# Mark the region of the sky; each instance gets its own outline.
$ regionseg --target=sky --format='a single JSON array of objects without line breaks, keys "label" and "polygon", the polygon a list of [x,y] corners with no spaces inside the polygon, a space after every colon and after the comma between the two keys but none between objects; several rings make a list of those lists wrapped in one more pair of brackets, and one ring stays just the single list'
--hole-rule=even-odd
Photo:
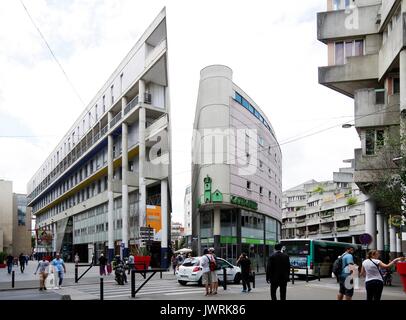
[{"label": "sky", "polygon": [[14,192],[25,193],[28,182],[128,52],[165,5],[167,14],[170,95],[172,118],[173,221],[183,222],[183,206],[185,187],[190,184],[191,138],[201,68],[213,64],[225,64],[233,70],[233,81],[245,91],[261,108],[270,120],[282,149],[282,177],[283,191],[309,180],[331,180],[334,171],[346,166],[342,160],[354,158],[354,149],[360,147],[359,138],[354,128],[342,129],[341,124],[352,121],[354,114],[353,100],[318,84],[318,67],[327,65],[327,46],[317,40],[316,12],[326,11],[326,0],[295,0],[289,1],[247,0],[151,0],[147,1],[131,0],[32,0],[23,2],[66,72],[75,89],[71,87],[25,11],[20,0],[1,0],[0,8],[0,178],[13,181]]}]

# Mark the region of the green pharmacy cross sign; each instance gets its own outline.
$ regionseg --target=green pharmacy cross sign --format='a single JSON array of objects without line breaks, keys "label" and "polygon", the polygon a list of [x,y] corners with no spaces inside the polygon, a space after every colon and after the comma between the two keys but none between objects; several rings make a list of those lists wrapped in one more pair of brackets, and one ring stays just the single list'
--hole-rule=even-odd
[{"label": "green pharmacy cross sign", "polygon": [[258,205],[257,202],[240,197],[236,196],[231,196],[231,203],[234,204],[241,206],[246,207],[250,209],[256,210],[258,209]]}]

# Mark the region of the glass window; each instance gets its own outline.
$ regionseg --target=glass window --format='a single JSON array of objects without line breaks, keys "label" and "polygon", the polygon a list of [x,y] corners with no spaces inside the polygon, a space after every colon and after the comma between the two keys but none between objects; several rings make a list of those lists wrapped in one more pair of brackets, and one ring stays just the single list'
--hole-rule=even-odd
[{"label": "glass window", "polygon": [[239,93],[235,92],[235,100],[241,104],[242,104],[242,97]]},{"label": "glass window", "polygon": [[210,237],[213,235],[213,216],[212,211],[207,211],[209,212],[202,212],[201,215],[201,238]]},{"label": "glass window", "polygon": [[249,109],[250,105],[248,102],[248,101],[243,98],[242,99],[242,104],[245,108]]},{"label": "glass window", "polygon": [[399,94],[400,92],[400,82],[399,78],[393,78],[393,94]]},{"label": "glass window", "polygon": [[255,109],[254,108],[254,112],[255,116],[259,119],[262,118],[259,112]]},{"label": "glass window", "polygon": [[356,39],[355,44],[354,56],[362,56],[364,53],[364,47],[363,40],[357,40]]},{"label": "glass window", "polygon": [[351,42],[346,42],[345,45],[345,57],[348,58],[346,57],[351,57],[353,54],[353,41],[349,41]]},{"label": "glass window", "polygon": [[376,133],[376,145],[377,147],[381,147],[384,146],[384,130],[377,130]]},{"label": "glass window", "polygon": [[335,64],[338,65],[344,64],[344,43],[342,42],[336,42],[335,45]]},{"label": "glass window", "polygon": [[366,133],[365,145],[366,147],[366,155],[374,155],[375,153],[375,131],[373,130],[367,130]]},{"label": "glass window", "polygon": [[340,4],[341,0],[333,0],[333,10],[339,10],[340,8]]}]

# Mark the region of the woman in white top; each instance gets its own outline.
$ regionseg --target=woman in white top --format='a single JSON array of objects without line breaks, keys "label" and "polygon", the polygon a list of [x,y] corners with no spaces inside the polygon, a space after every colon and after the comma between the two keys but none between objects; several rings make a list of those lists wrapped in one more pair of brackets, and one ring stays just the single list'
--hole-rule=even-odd
[{"label": "woman in white top", "polygon": [[394,260],[388,264],[384,264],[383,262],[379,260],[379,252],[376,250],[372,250],[368,252],[367,257],[362,263],[361,276],[366,276],[365,283],[367,294],[367,300],[370,301],[374,300],[379,301],[381,297],[383,289],[383,277],[380,269],[386,269],[391,267],[391,266],[399,261],[403,260],[403,258],[398,258]]}]

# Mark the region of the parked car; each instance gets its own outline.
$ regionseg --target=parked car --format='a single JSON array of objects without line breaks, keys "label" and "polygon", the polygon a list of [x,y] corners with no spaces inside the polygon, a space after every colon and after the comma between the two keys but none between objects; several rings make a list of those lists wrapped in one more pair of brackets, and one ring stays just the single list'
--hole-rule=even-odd
[{"label": "parked car", "polygon": [[[200,261],[203,257],[193,257],[191,258],[187,258],[179,267],[176,272],[176,277],[178,281],[181,285],[185,285],[189,282],[193,282],[199,285],[203,284],[202,283],[202,269],[200,266]],[[216,257],[216,271],[219,281],[222,282],[223,280],[223,268],[226,268],[227,282],[232,282],[236,284],[240,283],[241,279],[241,271],[240,267],[233,265],[224,259]]]}]

